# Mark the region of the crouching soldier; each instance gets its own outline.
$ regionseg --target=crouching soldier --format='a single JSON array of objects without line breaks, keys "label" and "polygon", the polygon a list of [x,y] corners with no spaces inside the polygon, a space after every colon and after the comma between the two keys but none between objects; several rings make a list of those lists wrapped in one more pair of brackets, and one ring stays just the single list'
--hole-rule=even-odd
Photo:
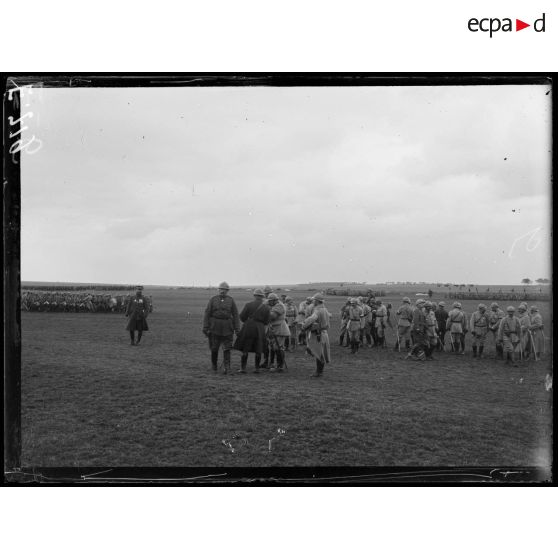
[{"label": "crouching soldier", "polygon": [[328,332],[330,325],[330,315],[324,305],[324,297],[321,293],[317,293],[314,297],[314,305],[312,314],[303,322],[303,330],[311,330],[308,339],[307,351],[316,359],[316,370],[311,377],[318,377],[322,375],[326,364],[331,361],[330,354],[330,346]]},{"label": "crouching soldier", "polygon": [[238,311],[234,300],[228,294],[229,286],[226,282],[222,282],[219,286],[219,294],[212,297],[209,301],[205,311],[203,325],[203,333],[208,337],[211,351],[211,356],[212,370],[217,371],[218,356],[220,347],[223,344],[224,366],[224,374],[230,373],[231,369],[231,362],[230,358],[233,339],[233,334],[240,332],[240,323]]},{"label": "crouching soldier", "polygon": [[473,350],[473,358],[477,357],[482,358],[486,337],[489,330],[490,320],[488,315],[486,312],[486,306],[482,303],[478,305],[478,310],[471,315],[470,324],[470,328],[473,338],[472,348]]}]

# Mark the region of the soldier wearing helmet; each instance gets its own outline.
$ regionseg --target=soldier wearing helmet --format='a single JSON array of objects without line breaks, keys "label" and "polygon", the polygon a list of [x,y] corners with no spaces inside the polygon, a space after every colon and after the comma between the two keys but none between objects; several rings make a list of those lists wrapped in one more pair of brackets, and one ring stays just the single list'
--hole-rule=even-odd
[{"label": "soldier wearing helmet", "polygon": [[510,364],[517,367],[514,356],[515,351],[518,346],[520,341],[521,325],[519,320],[515,315],[515,308],[512,306],[507,306],[507,316],[502,319],[499,326],[498,335],[499,342],[503,345],[503,349],[506,365]]},{"label": "soldier wearing helmet", "polygon": [[221,345],[223,345],[224,367],[224,374],[231,373],[231,365],[230,356],[234,333],[239,333],[240,329],[240,323],[238,311],[235,301],[228,294],[230,287],[225,281],[219,284],[219,294],[212,297],[209,301],[204,314],[203,329],[203,333],[208,337],[210,346],[212,367],[213,371],[217,371],[218,356]]},{"label": "soldier wearing helmet", "polygon": [[297,325],[297,329],[299,330],[298,337],[299,344],[303,345],[307,345],[306,335],[302,329],[302,324],[306,318],[312,314],[313,308],[313,300],[310,296],[300,303],[298,308]]},{"label": "soldier wearing helmet", "polygon": [[359,337],[360,333],[360,326],[362,315],[362,310],[358,305],[358,301],[355,297],[351,299],[347,313],[348,324],[347,325],[347,330],[349,334],[349,338],[351,349],[351,353],[354,354],[358,351],[360,341]]},{"label": "soldier wearing helmet", "polygon": [[403,297],[402,304],[399,308],[396,313],[398,317],[397,328],[397,341],[394,350],[399,351],[402,342],[404,341],[406,350],[410,350],[411,346],[411,327],[413,310],[411,306],[411,300],[407,297]]},{"label": "soldier wearing helmet", "polygon": [[452,347],[452,352],[459,354],[464,354],[464,336],[466,332],[466,318],[465,314],[461,309],[461,303],[457,301],[453,303],[453,308],[448,314],[448,318],[446,324],[446,328],[450,333],[450,339]]},{"label": "soldier wearing helmet", "polygon": [[[268,366],[269,370],[275,372],[281,372],[284,370],[285,358],[285,345],[286,339],[291,335],[285,319],[286,310],[283,304],[275,293],[270,293],[268,297],[268,303],[270,310],[270,323],[268,331],[269,351],[270,356]],[[277,359],[277,366],[274,366],[275,356]]]},{"label": "soldier wearing helmet", "polygon": [[491,303],[491,309],[488,313],[489,321],[489,329],[495,342],[496,354],[496,358],[503,358],[503,348],[502,344],[498,341],[498,334],[499,326],[501,321],[506,315],[496,302]]},{"label": "soldier wearing helmet", "polygon": [[325,364],[330,362],[330,346],[328,334],[331,314],[326,309],[324,303],[324,297],[322,293],[317,293],[314,297],[314,305],[312,313],[303,323],[303,328],[310,331],[307,351],[316,359],[316,372],[311,376],[316,377],[322,376],[324,370]]},{"label": "soldier wearing helmet", "polygon": [[488,314],[486,311],[486,304],[480,303],[477,310],[472,313],[470,320],[470,328],[473,338],[473,342],[472,346],[473,350],[473,358],[477,357],[482,358],[486,337],[488,333],[490,325],[490,319]]}]

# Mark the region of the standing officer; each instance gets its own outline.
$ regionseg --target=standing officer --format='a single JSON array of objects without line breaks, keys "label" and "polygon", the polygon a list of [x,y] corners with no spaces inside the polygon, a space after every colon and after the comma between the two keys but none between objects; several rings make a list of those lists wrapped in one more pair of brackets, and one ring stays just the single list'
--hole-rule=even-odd
[{"label": "standing officer", "polygon": [[521,303],[518,308],[518,318],[520,322],[521,326],[520,343],[521,351],[521,355],[522,359],[526,360],[529,358],[531,346],[529,331],[530,330],[531,322],[526,303]]},{"label": "standing officer", "polygon": [[240,319],[243,323],[242,328],[235,341],[233,349],[242,351],[240,373],[246,373],[246,368],[249,352],[255,352],[255,373],[259,372],[261,361],[261,355],[267,342],[266,330],[265,327],[269,324],[270,318],[270,307],[263,302],[264,298],[264,294],[262,290],[258,288],[253,291],[254,301],[246,304],[240,314]]},{"label": "standing officer", "polygon": [[544,333],[543,322],[541,314],[536,306],[531,306],[530,310],[531,316],[531,324],[529,329],[531,333],[531,338],[533,342],[533,349],[536,359],[539,359],[544,353]]},{"label": "standing officer", "polygon": [[458,354],[464,354],[464,337],[466,329],[466,318],[464,313],[461,309],[461,303],[457,301],[453,303],[453,309],[448,313],[448,317],[446,325],[446,329],[449,329],[450,335],[453,342],[452,345],[452,350]]},{"label": "standing officer", "polygon": [[[269,368],[271,372],[282,372],[285,359],[285,341],[290,337],[290,332],[285,319],[286,312],[285,307],[278,297],[275,293],[270,293],[267,299],[270,311],[270,321],[268,333],[270,351]],[[277,367],[274,366],[275,357],[277,357]]]},{"label": "standing officer", "polygon": [[350,305],[347,312],[348,319],[347,330],[349,334],[349,338],[351,349],[351,353],[354,354],[358,351],[359,345],[360,323],[362,314],[361,310],[357,305],[357,298],[351,298]]},{"label": "standing officer", "polygon": [[230,288],[226,282],[222,282],[219,286],[219,294],[212,297],[209,301],[205,311],[203,325],[203,332],[209,339],[211,353],[212,371],[217,371],[218,354],[221,345],[223,345],[224,365],[224,374],[230,373],[231,369],[230,357],[233,338],[233,333],[238,333],[240,329],[240,324],[238,311],[234,299],[227,294]]},{"label": "standing officer", "polygon": [[316,360],[316,372],[311,376],[316,377],[322,376],[324,370],[325,364],[330,362],[330,346],[328,334],[328,330],[330,326],[330,314],[324,306],[324,297],[321,293],[317,293],[313,298],[314,302],[313,313],[303,321],[303,329],[310,329],[310,335],[307,349]]},{"label": "standing officer", "polygon": [[404,297],[402,301],[403,302],[397,311],[398,321],[397,325],[398,331],[398,338],[394,350],[399,351],[401,343],[405,340],[405,348],[410,351],[411,345],[411,335],[412,313],[413,311],[408,297]]},{"label": "standing officer", "polygon": [[[136,297],[131,297],[126,309],[125,316],[129,318],[126,328],[130,333],[131,345],[139,345],[143,331],[147,331],[149,330],[146,318],[149,312],[149,311],[146,299],[142,295],[142,288],[138,287],[136,293]],[[134,331],[138,331],[137,342],[134,341]]]},{"label": "standing officer", "polygon": [[[347,347],[349,346],[349,342],[348,323],[349,325],[348,310],[350,306],[351,298],[350,296],[342,307],[340,311],[340,324],[341,322],[340,332],[339,345]],[[346,336],[346,343],[344,346],[344,340]]]},{"label": "standing officer", "polygon": [[446,324],[448,316],[448,313],[445,309],[445,302],[441,301],[438,305],[438,307],[435,313],[436,318],[438,327],[439,343],[439,350],[443,352],[445,345]]},{"label": "standing officer", "polygon": [[290,337],[286,341],[286,347],[287,351],[292,351],[297,347],[296,329],[297,325],[296,320],[298,312],[297,308],[290,296],[286,297],[285,307],[286,313],[285,313],[287,324],[289,328],[290,333]]},{"label": "standing officer", "polygon": [[514,353],[520,341],[521,325],[519,320],[515,315],[515,309],[512,305],[507,308],[507,316],[502,319],[499,326],[498,334],[498,338],[503,347],[503,351],[506,356],[505,365],[512,364],[513,366],[517,366],[514,357]]},{"label": "standing officer", "polygon": [[424,308],[426,328],[426,344],[425,352],[427,360],[433,360],[432,354],[437,346],[438,344],[437,322],[434,310],[434,305],[429,299],[425,303]]},{"label": "standing officer", "polygon": [[378,345],[382,348],[386,346],[385,335],[385,331],[387,324],[387,309],[385,305],[380,300],[376,300],[376,314],[375,325],[377,341]]},{"label": "standing officer", "polygon": [[405,358],[408,359],[413,356],[417,360],[425,361],[426,357],[425,349],[427,345],[426,330],[427,332],[426,317],[424,309],[425,301],[422,299],[418,299],[415,304],[412,314],[412,332],[413,346]]},{"label": "standing officer", "polygon": [[491,303],[491,310],[488,315],[489,317],[489,329],[495,342],[496,354],[496,358],[503,358],[503,348],[502,344],[498,341],[498,333],[500,322],[504,318],[506,314],[501,310],[496,302]]},{"label": "standing officer", "polygon": [[490,319],[486,311],[486,305],[482,303],[478,305],[478,310],[471,315],[470,324],[470,328],[473,338],[472,349],[473,347],[473,358],[477,357],[477,345],[478,347],[478,357],[481,358],[483,353],[485,340],[489,330]]}]

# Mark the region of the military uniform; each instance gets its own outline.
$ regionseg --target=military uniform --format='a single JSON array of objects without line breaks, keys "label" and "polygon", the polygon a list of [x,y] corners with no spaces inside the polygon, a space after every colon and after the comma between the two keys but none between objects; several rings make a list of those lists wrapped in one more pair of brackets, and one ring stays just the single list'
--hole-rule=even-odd
[{"label": "military uniform", "polygon": [[401,342],[404,340],[406,349],[410,349],[411,345],[411,327],[413,314],[413,310],[410,304],[410,299],[405,298],[403,303],[399,308],[396,313],[398,317],[397,327],[398,329],[398,340],[396,343],[395,350],[399,350]]},{"label": "military uniform", "polygon": [[536,358],[538,358],[544,354],[545,345],[544,340],[544,330],[542,317],[539,312],[537,307],[533,306],[531,309],[531,321],[530,330],[532,337],[533,345],[533,349],[535,353]]},{"label": "military uniform", "polygon": [[415,307],[412,312],[412,321],[411,325],[413,345],[406,357],[407,359],[413,356],[418,360],[426,360],[426,355],[425,348],[427,348],[426,325],[426,316],[422,306],[425,301],[418,300]]},{"label": "military uniform", "polygon": [[[240,323],[239,316],[235,301],[225,292],[212,297],[209,301],[204,314],[203,329],[204,334],[208,336],[211,352],[211,359],[213,371],[217,370],[218,353],[221,345],[223,345],[224,353],[224,374],[230,372],[230,353],[232,346],[233,338],[233,334],[239,332],[240,328]],[[228,284],[226,290],[228,292]],[[220,286],[221,289],[225,288]]]},{"label": "military uniform", "polygon": [[387,324],[387,310],[385,306],[381,303],[379,303],[376,308],[374,327],[375,327],[377,340],[377,344],[382,347],[385,347],[385,331]]},{"label": "military uniform", "polygon": [[473,347],[473,357],[477,357],[482,358],[486,338],[489,330],[490,322],[490,318],[486,312],[486,308],[484,304],[480,304],[477,310],[471,315],[470,322],[470,328],[473,338],[472,349]]},{"label": "military uniform", "polygon": [[148,310],[147,301],[140,291],[138,291],[135,297],[131,298],[127,306],[125,316],[129,318],[127,324],[126,328],[130,333],[131,345],[135,345],[134,336],[134,331],[138,331],[137,344],[139,344],[142,336],[143,331],[147,331],[149,330],[146,318],[148,314]]},{"label": "military uniform", "polygon": [[298,312],[297,308],[290,297],[287,297],[285,307],[286,312],[285,313],[286,322],[290,332],[290,337],[286,341],[286,346],[287,350],[290,350],[290,347],[295,348],[297,343],[296,337],[297,319]]},{"label": "military uniform", "polygon": [[531,324],[531,320],[529,315],[527,312],[527,306],[523,304],[519,306],[519,315],[517,316],[521,325],[520,342],[520,350],[522,358],[528,359],[530,354],[531,348],[530,336],[529,333]]},{"label": "military uniform", "polygon": [[456,353],[464,354],[464,335],[466,331],[466,318],[465,314],[461,309],[461,303],[454,303],[454,308],[448,313],[448,317],[446,325],[446,329],[449,330],[452,341],[453,349]]},{"label": "military uniform", "polygon": [[426,346],[425,352],[427,360],[433,360],[432,354],[438,343],[437,322],[434,310],[428,305],[425,309],[426,340],[427,341]]},{"label": "military uniform", "polygon": [[515,365],[514,358],[514,353],[520,342],[521,325],[519,319],[512,314],[516,311],[510,306],[507,311],[511,314],[503,318],[500,323],[498,333],[498,339],[503,345],[503,350],[506,356],[506,365],[510,362]]},{"label": "military uniform", "polygon": [[240,373],[245,373],[249,353],[255,353],[255,372],[259,372],[261,361],[261,355],[267,342],[266,333],[266,327],[269,323],[270,319],[270,307],[263,303],[264,294],[259,288],[254,291],[255,301],[246,304],[240,314],[240,319],[243,323],[242,327],[235,341],[233,348],[242,352]]},{"label": "military uniform", "polygon": [[359,344],[360,326],[362,315],[361,309],[357,305],[356,299],[352,299],[350,307],[348,308],[347,315],[348,322],[347,326],[347,330],[349,334],[349,338],[351,349],[351,353],[355,354],[358,350]]},{"label": "military uniform", "polygon": [[498,306],[495,302],[491,306],[491,310],[488,314],[489,318],[489,330],[492,334],[495,344],[497,358],[503,358],[503,347],[498,338],[498,334],[499,326],[501,321],[506,315]]},{"label": "military uniform", "polygon": [[321,376],[324,370],[325,364],[331,362],[330,351],[330,345],[328,333],[330,325],[330,314],[323,304],[323,295],[320,294],[315,295],[316,302],[311,315],[306,318],[303,324],[303,329],[310,329],[310,334],[308,338],[308,346],[307,350],[316,360],[316,371],[312,376]]},{"label": "military uniform", "polygon": [[443,303],[440,303],[435,313],[436,318],[437,322],[439,339],[440,345],[440,350],[444,350],[445,344],[446,324],[448,317],[448,312],[446,311]]},{"label": "military uniform", "polygon": [[340,321],[339,344],[341,346],[343,346],[345,337],[346,337],[346,343],[345,347],[348,347],[350,343],[349,338],[348,327],[349,321],[348,314],[348,310],[350,306],[350,302],[351,298],[350,297],[341,309],[340,314]]}]

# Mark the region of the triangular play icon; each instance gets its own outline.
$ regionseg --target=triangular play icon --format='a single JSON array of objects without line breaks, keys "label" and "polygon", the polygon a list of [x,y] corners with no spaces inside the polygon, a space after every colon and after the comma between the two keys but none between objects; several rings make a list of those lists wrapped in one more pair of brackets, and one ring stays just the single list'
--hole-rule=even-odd
[{"label": "triangular play icon", "polygon": [[522,21],[523,20],[516,19],[516,31],[519,31],[526,28],[530,26],[531,25]]}]

